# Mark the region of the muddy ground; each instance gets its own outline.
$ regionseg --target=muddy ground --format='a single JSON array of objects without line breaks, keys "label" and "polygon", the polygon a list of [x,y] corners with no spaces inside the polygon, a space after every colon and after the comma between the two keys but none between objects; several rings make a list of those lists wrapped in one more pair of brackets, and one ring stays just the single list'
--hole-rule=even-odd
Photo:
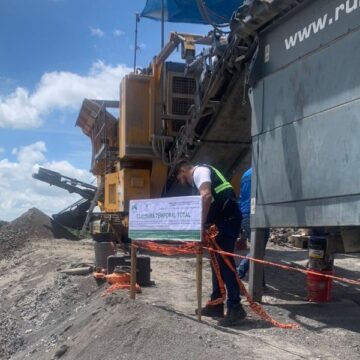
[{"label": "muddy ground", "polygon": [[[266,268],[267,290],[263,300],[264,307],[275,319],[285,322],[295,322],[301,326],[301,330],[283,330],[270,326],[251,313],[245,302],[249,315],[242,325],[231,329],[219,328],[215,320],[206,320],[200,325],[193,314],[196,303],[195,278],[195,260],[191,257],[170,258],[152,255],[152,279],[157,283],[154,287],[145,288],[135,301],[129,300],[127,291],[120,291],[113,295],[101,297],[106,286],[98,286],[91,276],[68,276],[59,271],[77,263],[93,263],[94,259],[92,240],[73,241],[53,239],[39,239],[28,242],[9,259],[0,260],[0,359],[176,359],[285,359],[360,359],[360,288],[334,283],[333,298],[331,304],[315,304],[306,302],[306,281],[304,275],[273,268]],[[302,265],[306,264],[306,251],[273,245],[267,251],[267,259]],[[359,255],[336,256],[336,271],[337,275],[360,279],[360,266]],[[210,273],[209,262],[204,260],[204,303],[210,290]]]}]

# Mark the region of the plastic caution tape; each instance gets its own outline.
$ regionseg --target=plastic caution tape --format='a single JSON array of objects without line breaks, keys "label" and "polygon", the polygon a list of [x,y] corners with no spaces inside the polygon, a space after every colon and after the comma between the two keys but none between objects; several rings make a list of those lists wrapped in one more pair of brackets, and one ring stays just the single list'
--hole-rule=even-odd
[{"label": "plastic caution tape", "polygon": [[222,278],[219,264],[214,252],[210,252],[211,261],[211,265],[216,275],[218,283],[221,296],[222,297],[215,299],[207,301],[207,305],[218,305],[224,303],[224,302],[226,298],[226,292],[224,282]]},{"label": "plastic caution tape", "polygon": [[[102,293],[101,296],[103,297],[113,293],[117,290],[122,289],[126,289],[130,290],[131,287],[130,284],[126,284],[116,283],[114,284],[113,284]],[[139,285],[137,283],[135,286],[135,290],[137,293],[141,293],[141,289]]]},{"label": "plastic caution tape", "polygon": [[[130,289],[130,273],[117,273],[107,274],[100,272],[94,272],[93,275],[96,279],[106,280],[111,286],[104,291],[101,295],[103,297],[112,293],[120,289]],[[137,283],[135,286],[135,290],[138,294],[139,293],[141,292],[141,288]]]},{"label": "plastic caution tape", "polygon": [[217,299],[211,300],[206,304],[213,305],[222,304],[226,298],[226,292],[224,282],[221,276],[220,267],[215,255],[216,251],[220,254],[229,268],[234,272],[241,292],[246,298],[252,311],[256,313],[259,317],[275,326],[286,329],[295,329],[300,327],[296,324],[284,324],[272,319],[260,305],[254,302],[236,272],[236,270],[232,265],[228,258],[222,253],[221,249],[217,244],[215,240],[218,233],[216,226],[211,226],[204,234],[204,239],[203,243],[208,247],[202,247],[202,244],[191,242],[183,243],[172,245],[166,244],[162,244],[152,241],[133,241],[133,245],[140,248],[170,256],[178,254],[196,254],[205,249],[209,250],[212,266],[217,277],[220,289],[221,297]]},{"label": "plastic caution tape", "polygon": [[226,292],[224,282],[221,276],[220,267],[215,255],[216,253],[222,256],[224,261],[230,269],[234,272],[241,292],[246,298],[252,311],[264,320],[279,328],[290,329],[297,329],[301,326],[291,323],[281,323],[272,318],[264,309],[260,304],[254,302],[251,296],[247,291],[245,286],[239,277],[236,270],[227,257],[235,257],[248,260],[259,263],[266,266],[271,266],[291,271],[296,271],[305,274],[310,274],[327,278],[353,285],[360,285],[360,280],[354,280],[340,277],[328,274],[319,273],[311,270],[307,270],[265,260],[257,259],[249,256],[245,256],[224,251],[220,247],[216,242],[216,238],[218,231],[215,225],[214,225],[204,232],[204,238],[203,243],[190,242],[173,244],[163,244],[153,241],[134,241],[132,242],[136,247],[165,255],[171,256],[179,254],[196,254],[201,253],[203,249],[209,251],[212,266],[218,280],[221,296],[220,298],[208,301],[207,305],[215,305],[223,303],[226,298]]},{"label": "plastic caution tape", "polygon": [[139,248],[169,256],[180,254],[197,254],[202,252],[202,244],[194,242],[185,242],[173,244],[163,244],[153,241],[132,241],[132,244]]},{"label": "plastic caution tape", "polygon": [[211,252],[214,252],[228,256],[240,258],[245,259],[262,264],[266,266],[271,266],[291,271],[296,271],[305,274],[310,274],[314,275],[328,278],[332,279],[336,281],[342,282],[354,285],[360,285],[360,281],[358,280],[349,279],[328,274],[325,274],[309,270],[299,268],[269,261],[255,258],[248,256],[244,256],[237,254],[231,253],[221,250],[217,250],[207,247],[203,248]]},{"label": "plastic caution tape", "polygon": [[[285,329],[298,329],[301,327],[299,325],[292,323],[282,323],[272,318],[260,304],[254,302],[252,298],[246,289],[243,283],[239,277],[234,266],[230,261],[228,255],[225,255],[216,241],[216,237],[218,234],[217,228],[213,225],[205,234],[204,240],[205,244],[209,246],[207,249],[210,251],[210,254],[216,252],[220,254],[223,259],[225,263],[234,273],[241,292],[246,298],[252,311],[262,319],[268,322],[277,327]],[[220,269],[214,267],[214,270],[219,272],[218,278],[221,278]],[[222,285],[224,281],[221,279]]]}]

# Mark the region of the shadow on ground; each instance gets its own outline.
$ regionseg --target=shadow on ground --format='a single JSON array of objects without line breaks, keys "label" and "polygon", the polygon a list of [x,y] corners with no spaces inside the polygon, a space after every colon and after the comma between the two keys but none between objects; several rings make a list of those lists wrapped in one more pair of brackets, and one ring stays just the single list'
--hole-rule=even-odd
[{"label": "shadow on ground", "polygon": [[[307,288],[306,275],[298,272],[286,271],[273,267],[266,267],[265,271],[265,275],[267,287],[265,292],[264,303],[267,309],[273,308],[275,313],[283,310],[291,320],[310,330],[319,330],[327,328],[341,328],[356,332],[360,332],[360,322],[355,319],[360,319],[360,287],[335,281],[333,283],[332,297],[330,303],[312,303],[307,301]],[[352,279],[360,279],[360,273],[359,269],[360,261],[360,254],[351,254],[349,255],[337,255],[335,258],[335,272],[336,276]],[[307,251],[301,250],[297,251],[281,250],[275,250],[269,249],[266,254],[266,258],[271,261],[278,262],[285,262],[301,268],[305,265],[307,258]],[[356,269],[349,268],[356,263]]]}]

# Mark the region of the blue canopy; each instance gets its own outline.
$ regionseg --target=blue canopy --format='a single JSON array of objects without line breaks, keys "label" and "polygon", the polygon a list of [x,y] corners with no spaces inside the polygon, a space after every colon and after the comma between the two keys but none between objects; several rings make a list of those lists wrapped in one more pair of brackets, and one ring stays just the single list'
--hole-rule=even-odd
[{"label": "blue canopy", "polygon": [[[170,22],[196,23],[203,24],[221,24],[228,23],[231,17],[233,12],[243,4],[244,0],[164,0],[164,20]],[[162,0],[147,0],[145,7],[142,12],[141,16],[157,20],[161,20],[161,6]]]}]

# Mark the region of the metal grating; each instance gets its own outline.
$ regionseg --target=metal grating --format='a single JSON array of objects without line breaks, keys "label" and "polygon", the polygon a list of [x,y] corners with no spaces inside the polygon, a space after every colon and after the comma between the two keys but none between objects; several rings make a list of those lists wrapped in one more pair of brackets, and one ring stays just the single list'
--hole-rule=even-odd
[{"label": "metal grating", "polygon": [[195,94],[196,88],[196,83],[194,78],[185,77],[173,76],[172,81],[172,92],[176,94],[193,95]]},{"label": "metal grating", "polygon": [[172,114],[175,115],[180,115],[184,116],[188,115],[188,112],[191,105],[193,105],[194,101],[195,100],[191,98],[187,98],[173,97],[172,100]]}]

